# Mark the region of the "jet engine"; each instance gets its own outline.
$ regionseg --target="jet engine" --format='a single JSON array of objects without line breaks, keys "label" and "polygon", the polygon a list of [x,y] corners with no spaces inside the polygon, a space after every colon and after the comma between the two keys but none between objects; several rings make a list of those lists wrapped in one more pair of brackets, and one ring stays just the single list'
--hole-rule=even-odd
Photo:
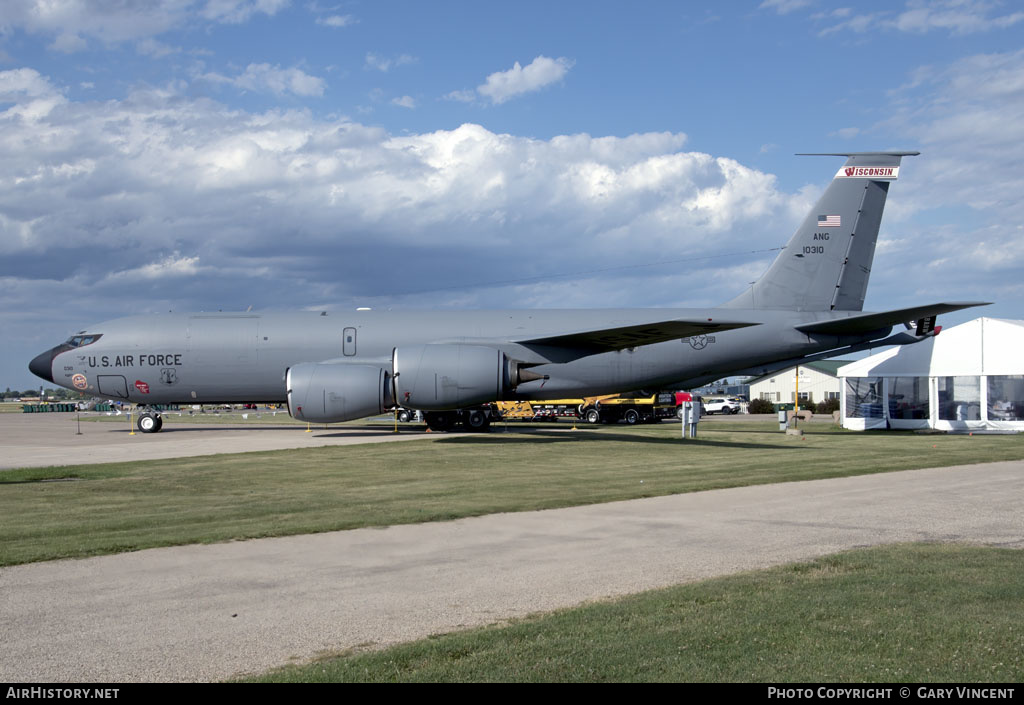
[{"label": "jet engine", "polygon": [[520,362],[510,360],[501,351],[491,347],[465,344],[427,344],[397,348],[393,351],[392,372],[394,379],[396,403],[404,407],[427,411],[445,410],[470,407],[503,399],[506,393],[522,382],[544,377],[527,369]]},{"label": "jet engine", "polygon": [[286,385],[289,413],[296,419],[310,422],[325,423],[348,421],[382,413],[393,405],[390,378],[387,370],[377,366],[366,365],[319,363],[301,363],[288,369],[286,373]]}]

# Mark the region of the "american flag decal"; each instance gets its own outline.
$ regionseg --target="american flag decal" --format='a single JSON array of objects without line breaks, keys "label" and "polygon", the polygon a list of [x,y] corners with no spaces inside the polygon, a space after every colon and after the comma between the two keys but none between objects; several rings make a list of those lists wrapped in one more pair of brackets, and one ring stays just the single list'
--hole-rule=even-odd
[{"label": "american flag decal", "polygon": [[841,223],[841,217],[838,215],[818,215],[817,227],[840,227]]}]

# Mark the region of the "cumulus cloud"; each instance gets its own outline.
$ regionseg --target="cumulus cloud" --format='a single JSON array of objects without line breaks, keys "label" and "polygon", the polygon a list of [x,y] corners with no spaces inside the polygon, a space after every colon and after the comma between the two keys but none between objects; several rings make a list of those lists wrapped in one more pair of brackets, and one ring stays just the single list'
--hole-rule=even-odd
[{"label": "cumulus cloud", "polygon": [[308,74],[297,68],[282,69],[281,67],[263,64],[250,64],[240,76],[228,77],[215,73],[208,73],[196,77],[215,83],[232,85],[240,89],[263,93],[269,93],[280,96],[288,93],[299,96],[322,96],[327,85],[323,79]]},{"label": "cumulus cloud", "polygon": [[416,103],[415,99],[411,97],[406,95],[407,96],[396,97],[391,100],[391,104],[401,107],[412,109],[416,107]]},{"label": "cumulus cloud", "polygon": [[[558,262],[573,262],[573,269],[620,258],[624,251],[641,262],[662,259],[666,253],[722,251],[757,244],[780,245],[813,201],[814,192],[779,193],[773,177],[730,160],[684,151],[685,135],[659,132],[618,138],[570,134],[541,140],[496,133],[474,124],[423,134],[396,135],[344,118],[320,120],[304,110],[252,113],[185,96],[184,87],[140,90],[120,101],[74,102],[36,70],[23,68],[0,72],[0,250],[0,274],[71,277],[77,272],[137,271],[153,263],[198,259],[215,270],[246,262],[240,271],[282,271],[342,300],[360,291],[382,296],[390,291],[365,265],[379,260],[378,242],[401,246],[441,269],[403,272],[403,286],[426,288],[434,278],[464,280],[452,268],[475,272],[479,261],[502,261],[505,279],[563,271]],[[919,146],[926,155],[907,162],[909,177],[895,188],[887,224],[907,223],[937,204],[959,204],[1000,222],[1016,222],[1024,179],[1019,173],[1024,139],[1024,51],[971,57],[915,75],[910,86],[895,93],[892,117],[871,131],[900,135],[900,146]],[[231,83],[284,92],[323,90],[320,84],[276,67],[253,65]],[[322,276],[333,259],[348,277]],[[395,105],[416,105],[403,97]]]},{"label": "cumulus cloud", "polygon": [[3,16],[0,20],[5,27],[22,29],[30,33],[46,35],[54,37],[51,47],[60,51],[69,52],[80,50],[86,46],[86,37],[107,42],[129,41],[157,35],[183,23],[188,15],[188,4],[179,0],[166,0],[155,2],[135,2],[119,0],[8,0],[4,4]]},{"label": "cumulus cloud", "polygon": [[[35,123],[45,118],[56,108],[66,102],[62,94],[44,77],[33,69],[22,68],[15,70],[0,72],[0,107],[7,103],[13,104],[0,114],[0,119],[28,123]],[[0,136],[1,143],[4,136]]]},{"label": "cumulus cloud", "polygon": [[289,0],[151,0],[4,0],[0,28],[21,29],[29,33],[53,37],[50,47],[55,50],[68,53],[86,49],[89,39],[108,44],[144,40],[182,26],[195,17],[218,23],[238,23],[246,21],[256,14],[273,15],[289,4]]},{"label": "cumulus cloud", "polygon": [[13,70],[0,72],[0,101],[7,102],[14,102],[21,96],[36,97],[53,95],[58,92],[52,84],[36,70],[29,68],[21,68]]},{"label": "cumulus cloud", "polygon": [[499,104],[523,94],[536,91],[562,80],[575,63],[564,57],[554,59],[544,56],[538,56],[524,68],[517,61],[510,70],[490,74],[483,85],[476,87],[479,94],[488,98],[495,104]]},{"label": "cumulus cloud", "polygon": [[[139,90],[120,101],[72,102],[35,70],[21,69],[0,73],[0,152],[0,277],[16,277],[27,293],[55,279],[68,295],[69,316],[88,300],[91,313],[121,310],[119,286],[131,281],[135,309],[228,308],[242,290],[258,306],[296,307],[329,299],[343,305],[362,299],[437,305],[439,298],[403,298],[401,294],[478,279],[481,271],[501,281],[544,276],[629,260],[640,263],[737,246],[749,250],[749,238],[777,227],[790,230],[792,197],[777,191],[773,177],[727,159],[683,151],[685,134],[654,133],[617,137],[569,135],[540,140],[495,133],[474,124],[423,134],[396,135],[346,119],[319,119],[303,109],[249,113],[168,89]],[[492,293],[485,290],[460,294],[460,301],[486,306]],[[621,304],[656,303],[645,296]]]}]

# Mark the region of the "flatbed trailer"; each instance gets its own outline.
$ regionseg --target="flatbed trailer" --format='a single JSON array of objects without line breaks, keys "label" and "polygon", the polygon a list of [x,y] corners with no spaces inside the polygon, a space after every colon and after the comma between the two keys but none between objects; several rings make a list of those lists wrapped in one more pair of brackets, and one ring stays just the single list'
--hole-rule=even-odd
[{"label": "flatbed trailer", "polygon": [[[654,423],[679,417],[679,394],[672,392],[659,392],[647,395],[640,392],[554,400],[500,401],[478,407],[438,412],[425,412],[422,419],[432,430],[447,431],[460,426],[468,431],[486,431],[493,421],[557,421],[561,419],[584,420],[592,424],[624,422],[628,424]],[[399,407],[396,411],[399,421],[408,422],[416,418],[416,412]]]},{"label": "flatbed trailer", "polygon": [[614,423],[621,420],[629,424],[644,423],[655,423],[667,418],[676,418],[678,410],[675,392],[659,392],[649,395],[634,393],[554,400],[498,402],[494,405],[504,420],[556,421],[562,419],[585,420],[590,423]]},{"label": "flatbed trailer", "polygon": [[563,418],[576,420],[580,418],[581,405],[585,403],[585,399],[564,399],[562,400],[525,401],[506,401],[498,402],[493,405],[499,412],[503,420],[540,421],[557,421]]}]

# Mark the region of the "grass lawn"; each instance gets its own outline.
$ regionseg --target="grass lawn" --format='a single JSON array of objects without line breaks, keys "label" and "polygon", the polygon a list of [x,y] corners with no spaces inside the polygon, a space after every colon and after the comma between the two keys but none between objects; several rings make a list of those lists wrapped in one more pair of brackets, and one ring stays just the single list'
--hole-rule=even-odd
[{"label": "grass lawn", "polygon": [[1020,683],[1024,676],[1024,554],[1019,550],[932,544],[876,547],[839,554],[813,561],[674,587],[491,627],[438,636],[376,652],[334,655],[304,666],[282,668],[253,680],[351,682],[400,681],[552,681],[812,682],[963,682]]},{"label": "grass lawn", "polygon": [[113,464],[0,471],[0,565],[128,551],[151,547],[441,520],[499,512],[534,510],[730,487],[1024,458],[1024,438],[1017,436],[940,436],[895,432],[851,433],[824,423],[807,424],[803,441],[780,433],[774,421],[707,421],[702,423],[699,440],[680,440],[677,425],[566,428],[508,426],[515,432],[455,437],[437,435],[412,442],[329,447]]}]

